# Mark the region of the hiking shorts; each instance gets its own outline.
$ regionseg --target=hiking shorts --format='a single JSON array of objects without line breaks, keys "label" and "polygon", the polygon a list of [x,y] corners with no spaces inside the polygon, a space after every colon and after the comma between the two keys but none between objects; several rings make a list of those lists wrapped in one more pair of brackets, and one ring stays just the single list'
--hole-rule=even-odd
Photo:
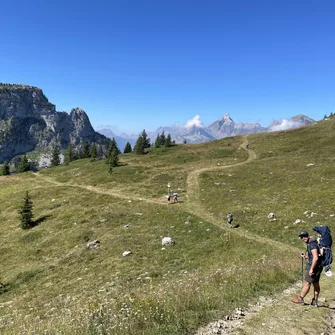
[{"label": "hiking shorts", "polygon": [[308,269],[305,277],[305,280],[310,283],[318,283],[320,279],[320,276],[322,272],[322,268],[318,269],[314,272],[312,276],[309,275],[309,271]]}]

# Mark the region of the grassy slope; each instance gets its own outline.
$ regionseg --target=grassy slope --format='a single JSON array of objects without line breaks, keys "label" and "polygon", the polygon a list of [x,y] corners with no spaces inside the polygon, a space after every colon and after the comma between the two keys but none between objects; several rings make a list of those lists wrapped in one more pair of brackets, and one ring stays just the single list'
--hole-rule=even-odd
[{"label": "grassy slope", "polygon": [[[332,165],[334,120],[330,120],[308,127],[289,132],[253,135],[248,138],[251,148],[257,153],[257,159],[237,166],[247,160],[247,151],[239,148],[243,139],[238,137],[197,145],[183,145],[167,149],[156,149],[144,156],[122,155],[121,164],[111,175],[105,162],[75,161],[68,166],[40,171],[39,177],[31,173],[8,177],[1,177],[0,202],[1,229],[0,234],[1,280],[4,285],[0,290],[1,332],[8,334],[42,334],[46,329],[55,334],[128,334],[189,334],[200,325],[228,313],[237,306],[245,305],[262,294],[272,294],[299,278],[300,260],[295,254],[299,255],[301,244],[296,238],[298,230],[309,229],[317,222],[331,224],[331,193],[334,186]],[[20,230],[17,212],[25,191],[29,189],[34,205],[35,218],[42,217],[46,220],[28,232]],[[171,184],[171,191],[179,189],[180,203],[168,206],[165,198],[167,182]],[[175,248],[161,249],[161,237],[169,235],[176,240]],[[226,214],[233,211],[238,230],[226,230]],[[95,239],[101,240],[101,248],[97,250],[86,250],[86,241]],[[319,213],[310,219],[303,214],[307,209]],[[277,215],[277,221],[269,222],[267,216],[270,211]],[[307,221],[299,226],[292,224],[298,218]],[[200,180],[199,189],[195,187],[192,175]],[[121,257],[124,250],[132,250],[131,256]],[[309,163],[315,163],[314,167],[305,167]]]}]

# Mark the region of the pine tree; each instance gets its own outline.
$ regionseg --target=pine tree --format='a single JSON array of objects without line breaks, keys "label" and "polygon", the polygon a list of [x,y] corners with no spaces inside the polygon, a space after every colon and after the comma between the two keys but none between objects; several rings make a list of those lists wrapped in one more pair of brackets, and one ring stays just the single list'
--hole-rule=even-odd
[{"label": "pine tree", "polygon": [[165,140],[164,146],[166,147],[170,147],[171,145],[171,136],[172,135],[168,134]]},{"label": "pine tree", "polygon": [[119,166],[118,165],[119,160],[118,153],[115,149],[114,149],[111,154],[110,161],[110,166],[115,167]]},{"label": "pine tree", "polygon": [[67,148],[65,152],[64,160],[64,164],[67,165],[72,161],[74,160],[74,153],[72,144],[70,143]]},{"label": "pine tree", "polygon": [[18,173],[21,173],[26,172],[30,170],[30,164],[26,155],[25,154],[22,158],[17,170]]},{"label": "pine tree", "polygon": [[163,146],[165,143],[166,136],[165,135],[164,130],[160,136],[160,144]]},{"label": "pine tree", "polygon": [[5,161],[2,166],[0,171],[0,175],[4,176],[9,175],[10,175],[10,169],[9,165],[7,161]]},{"label": "pine tree", "polygon": [[89,158],[90,156],[90,143],[86,140],[83,145],[83,158]]},{"label": "pine tree", "polygon": [[97,147],[95,143],[92,143],[91,147],[91,151],[90,154],[91,160],[92,162],[96,160],[97,156]]},{"label": "pine tree", "polygon": [[28,229],[33,227],[34,225],[34,221],[32,220],[33,216],[32,210],[33,206],[33,204],[29,195],[28,191],[27,190],[24,199],[24,201],[22,205],[21,209],[18,210],[18,212],[21,216],[21,228],[24,229]]},{"label": "pine tree", "polygon": [[124,153],[128,153],[132,152],[132,148],[130,143],[129,142],[128,140],[127,142],[124,149]]},{"label": "pine tree", "polygon": [[51,161],[51,165],[52,167],[59,166],[60,164],[60,151],[57,145],[55,145],[53,149]]},{"label": "pine tree", "polygon": [[158,133],[157,135],[154,146],[157,148],[159,148],[161,145],[161,141],[160,136]]},{"label": "pine tree", "polygon": [[137,140],[135,145],[134,150],[136,154],[142,154],[142,156],[145,152],[144,149],[144,145],[143,138],[140,134]]},{"label": "pine tree", "polygon": [[119,155],[120,151],[117,145],[115,138],[113,137],[110,142],[109,145],[107,153],[107,159],[106,163],[109,164],[110,162],[111,156],[113,151],[116,151]]},{"label": "pine tree", "polygon": [[187,144],[187,140],[185,138],[183,141],[183,144]]},{"label": "pine tree", "polygon": [[147,137],[147,133],[146,132],[144,128],[141,134],[143,141],[144,150],[146,148],[150,148],[150,138]]}]

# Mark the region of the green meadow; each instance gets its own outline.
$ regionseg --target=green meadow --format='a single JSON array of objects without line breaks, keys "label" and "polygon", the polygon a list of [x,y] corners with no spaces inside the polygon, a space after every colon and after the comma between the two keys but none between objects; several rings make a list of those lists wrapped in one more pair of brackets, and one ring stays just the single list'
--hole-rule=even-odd
[{"label": "green meadow", "polygon": [[[334,221],[333,194],[335,187],[334,150],[335,119],[330,119],[302,128],[289,131],[234,137],[201,144],[183,144],[168,148],[151,149],[143,156],[132,153],[120,155],[120,165],[109,174],[105,161],[77,160],[68,165],[0,178],[0,260],[0,334],[7,334],[194,334],[199,327],[231,313],[235,308],[255,303],[260,296],[273,296],[301,279],[301,263],[300,254],[304,248],[297,236],[300,230],[312,231],[313,226],[321,224],[332,226]],[[26,191],[31,195],[34,218],[40,223],[32,229],[21,230],[18,212]],[[179,194],[179,203],[167,204],[167,183]],[[228,229],[226,215],[233,212],[236,228]],[[162,248],[161,239],[170,235],[176,244]],[[100,240],[100,248],[87,249],[87,242]],[[273,212],[276,220],[270,220],[267,215]],[[123,251],[132,251],[129,255],[123,257]],[[250,149],[244,148],[248,142]]]}]

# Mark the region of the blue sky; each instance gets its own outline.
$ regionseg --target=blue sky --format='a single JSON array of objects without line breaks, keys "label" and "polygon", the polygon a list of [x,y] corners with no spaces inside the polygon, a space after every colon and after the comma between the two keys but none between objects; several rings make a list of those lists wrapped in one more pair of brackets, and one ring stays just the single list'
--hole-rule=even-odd
[{"label": "blue sky", "polygon": [[290,117],[301,113],[318,120],[335,110],[335,2],[331,0],[318,1],[274,0],[220,0],[192,1],[158,0],[62,1],[19,0],[2,2],[0,16],[2,31],[0,42],[0,82],[19,83],[40,87],[59,111],[68,111],[77,106],[85,110],[94,126],[109,124],[118,130],[128,133],[138,133],[143,129],[150,131],[177,123],[183,124],[197,116],[207,126],[228,112],[235,122],[258,122],[265,127],[273,120]]}]

